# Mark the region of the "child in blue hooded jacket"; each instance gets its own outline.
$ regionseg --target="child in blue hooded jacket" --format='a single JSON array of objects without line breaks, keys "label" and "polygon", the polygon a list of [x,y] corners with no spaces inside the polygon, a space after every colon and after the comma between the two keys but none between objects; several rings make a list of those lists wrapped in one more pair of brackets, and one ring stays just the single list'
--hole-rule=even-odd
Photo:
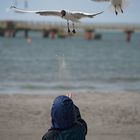
[{"label": "child in blue hooded jacket", "polygon": [[54,100],[51,110],[51,113],[52,125],[50,129],[48,131],[42,138],[42,140],[85,140],[85,137],[87,133],[87,125],[85,121],[81,118],[80,112],[77,106],[73,103],[72,99],[67,96],[63,95],[59,96]]}]

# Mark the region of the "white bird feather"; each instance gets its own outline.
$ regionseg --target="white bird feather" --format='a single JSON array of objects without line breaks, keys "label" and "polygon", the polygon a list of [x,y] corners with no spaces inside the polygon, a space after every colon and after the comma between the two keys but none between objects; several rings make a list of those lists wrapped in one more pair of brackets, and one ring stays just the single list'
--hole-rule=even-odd
[{"label": "white bird feather", "polygon": [[126,0],[93,0],[91,1],[98,2],[110,2],[112,6],[113,6],[115,10],[115,14],[117,15],[120,10],[123,14],[123,8],[125,1]]}]

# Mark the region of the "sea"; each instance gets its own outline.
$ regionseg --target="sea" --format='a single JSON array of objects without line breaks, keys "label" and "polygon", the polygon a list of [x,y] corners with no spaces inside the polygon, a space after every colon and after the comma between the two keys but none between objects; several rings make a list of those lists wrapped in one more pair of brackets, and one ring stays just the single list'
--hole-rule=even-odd
[{"label": "sea", "polygon": [[129,92],[140,92],[140,33],[133,33],[132,38],[130,42],[126,42],[125,38],[125,34],[122,32],[101,32],[102,38],[99,40],[87,40],[81,36],[74,36],[68,37],[64,39],[60,38],[50,39],[52,38],[43,38],[41,34],[32,32],[30,35],[31,36],[30,40],[25,39],[22,35],[20,35],[14,38],[6,38],[0,37],[0,94],[10,94],[14,93],[21,94],[28,93],[32,94],[51,93],[65,93],[69,92],[73,93],[102,92],[120,92],[124,91]]}]

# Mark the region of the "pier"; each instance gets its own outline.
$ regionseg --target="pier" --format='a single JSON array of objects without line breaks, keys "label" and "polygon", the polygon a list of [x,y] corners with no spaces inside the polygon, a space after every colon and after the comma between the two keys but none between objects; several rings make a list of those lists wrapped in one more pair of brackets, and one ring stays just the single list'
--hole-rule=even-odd
[{"label": "pier", "polygon": [[27,38],[30,31],[42,32],[42,36],[44,37],[48,37],[49,35],[54,33],[54,34],[59,32],[63,32],[63,27],[60,28],[58,25],[47,24],[35,22],[31,22],[15,21],[1,21],[0,24],[0,36],[7,37],[16,37],[16,35],[17,33],[22,31],[23,33],[24,31],[24,37]]},{"label": "pier", "polygon": [[[60,37],[65,37],[66,34],[67,36],[67,28],[65,24],[54,23],[48,22],[36,22],[18,21],[0,21],[0,36],[3,37],[16,37],[17,33],[21,31],[24,32],[24,37],[27,38],[28,38],[29,35],[28,35],[30,31],[42,32],[42,37],[48,37],[55,38],[56,34],[59,34]],[[136,31],[140,32],[140,25],[136,24],[104,24],[95,23],[91,24],[76,24],[76,29],[82,31],[85,38],[89,40],[96,36],[94,36],[94,32],[95,30],[104,31],[117,31],[124,32],[125,37],[127,42],[129,42],[131,39],[132,33],[134,33]]]}]

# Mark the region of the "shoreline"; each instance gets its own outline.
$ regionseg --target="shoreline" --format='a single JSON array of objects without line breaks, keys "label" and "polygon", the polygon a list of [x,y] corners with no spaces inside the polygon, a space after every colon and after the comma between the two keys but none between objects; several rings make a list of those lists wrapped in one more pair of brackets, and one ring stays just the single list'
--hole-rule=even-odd
[{"label": "shoreline", "polygon": [[[140,93],[126,92],[118,92],[114,93],[112,92],[108,93],[96,92],[86,93],[77,94],[79,93],[74,94],[74,102],[80,109],[82,117],[84,118],[88,125],[88,129],[87,140],[92,140],[90,139],[98,140],[102,139],[107,140],[139,140],[140,135],[139,130],[140,132]],[[52,103],[54,99],[58,94],[51,94],[46,94],[0,94],[0,134],[1,140],[13,140],[17,139],[24,140],[36,140],[41,139],[42,135],[50,128],[50,110]]]},{"label": "shoreline", "polygon": [[77,95],[78,93],[78,95],[81,94],[114,94],[118,93],[116,94],[120,93],[118,94],[123,93],[124,95],[124,93],[128,94],[126,93],[140,94],[140,91],[135,90],[137,91],[129,90],[130,91],[124,90],[30,90],[24,91],[25,90],[19,92],[19,91],[14,92],[16,91],[12,91],[0,92],[0,95],[59,95],[63,94],[63,95],[67,93],[72,93]]}]

